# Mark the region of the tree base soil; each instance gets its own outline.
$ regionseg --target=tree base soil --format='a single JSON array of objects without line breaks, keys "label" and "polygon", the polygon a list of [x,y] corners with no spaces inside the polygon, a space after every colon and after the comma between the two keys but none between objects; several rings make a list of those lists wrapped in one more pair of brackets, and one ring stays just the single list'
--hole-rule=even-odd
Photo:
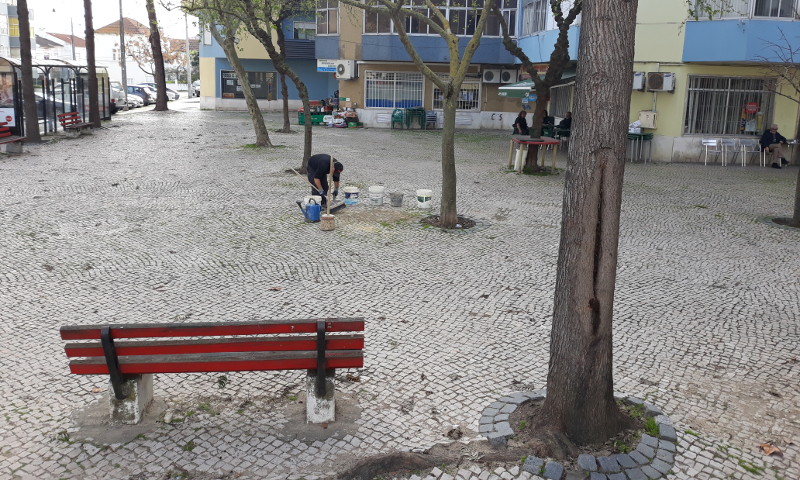
[{"label": "tree base soil", "polygon": [[621,430],[616,434],[604,442],[582,445],[577,445],[562,433],[557,431],[542,411],[543,400],[523,402],[509,417],[509,422],[515,434],[509,441],[508,446],[514,448],[520,448],[539,458],[551,458],[562,464],[566,471],[577,470],[577,459],[580,454],[590,454],[596,456],[607,456],[619,453],[627,453],[635,449],[638,444],[645,425],[641,419],[631,414],[629,408],[623,404],[619,404],[622,417]]},{"label": "tree base soil", "polygon": [[[463,216],[459,215],[457,217],[457,225],[456,230],[467,229],[474,227],[477,223],[475,221]],[[421,219],[420,221],[423,225],[427,225],[436,227],[441,228],[446,228],[441,226],[440,219],[439,215],[433,215]]]}]

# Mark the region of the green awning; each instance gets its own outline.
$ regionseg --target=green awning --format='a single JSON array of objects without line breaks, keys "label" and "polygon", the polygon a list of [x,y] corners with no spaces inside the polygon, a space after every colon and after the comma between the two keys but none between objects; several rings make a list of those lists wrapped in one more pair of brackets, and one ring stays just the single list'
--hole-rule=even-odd
[{"label": "green awning", "polygon": [[[498,96],[513,98],[524,98],[532,94],[534,85],[532,79],[528,79],[519,82],[502,86],[498,88]],[[573,79],[576,75],[575,69],[571,69],[562,73],[561,82]]]}]

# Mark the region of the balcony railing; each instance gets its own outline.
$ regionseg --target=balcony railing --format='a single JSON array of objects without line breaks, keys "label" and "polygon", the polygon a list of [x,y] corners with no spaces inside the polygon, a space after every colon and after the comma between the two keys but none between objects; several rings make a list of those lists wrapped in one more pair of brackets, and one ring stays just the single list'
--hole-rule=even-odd
[{"label": "balcony railing", "polygon": [[305,40],[287,39],[285,42],[285,51],[287,59],[311,59],[315,58],[315,40]]},{"label": "balcony railing", "polygon": [[[712,19],[727,19],[740,18],[763,19],[779,19],[796,20],[800,19],[798,12],[799,0],[707,0],[703,3],[708,4],[712,13]],[[697,10],[698,20],[709,20],[709,12]]]}]

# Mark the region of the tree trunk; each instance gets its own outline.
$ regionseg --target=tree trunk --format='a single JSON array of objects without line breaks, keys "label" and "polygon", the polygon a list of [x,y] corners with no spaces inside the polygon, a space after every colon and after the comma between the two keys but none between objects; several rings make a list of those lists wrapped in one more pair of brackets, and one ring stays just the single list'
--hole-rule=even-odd
[{"label": "tree trunk", "polygon": [[[544,118],[544,113],[549,101],[549,86],[546,85],[537,87],[537,100],[534,109],[532,121],[530,128],[530,139],[539,139],[542,135],[542,129]],[[536,145],[530,145],[528,149],[523,170],[526,173],[535,173],[540,172],[544,169],[538,165],[538,159],[540,146]]]},{"label": "tree trunk", "polygon": [[291,133],[291,129],[289,109],[288,88],[286,80],[286,75],[282,73],[279,74],[280,77],[281,93],[283,104],[283,126],[280,132],[283,133]]},{"label": "tree trunk", "polygon": [[623,418],[613,398],[612,343],[612,318],[618,247],[620,209],[624,168],[626,132],[630,102],[637,2],[621,2],[617,0],[595,0],[583,3],[583,19],[580,33],[578,70],[573,141],[570,149],[563,208],[546,399],[543,412],[554,427],[579,444],[605,440],[618,431]]},{"label": "tree trunk", "polygon": [[148,15],[150,30],[149,42],[150,42],[155,70],[155,79],[157,95],[155,111],[164,111],[168,110],[167,102],[166,83],[166,79],[162,48],[161,45],[160,33],[158,29],[158,22],[154,6],[154,0],[146,0],[146,6]]},{"label": "tree trunk", "polygon": [[27,0],[19,0],[17,4],[19,27],[22,93],[23,97],[24,132],[27,142],[41,142],[41,137],[39,128],[37,107],[34,89],[31,45],[29,11],[27,5]]},{"label": "tree trunk", "polygon": [[84,0],[85,18],[85,40],[87,56],[88,84],[89,106],[89,122],[96,128],[101,127],[101,121],[99,107],[99,99],[98,84],[96,72],[96,64],[93,22],[92,5],[91,0]]},{"label": "tree trunk", "polygon": [[[456,100],[455,95],[451,93],[446,95],[444,100],[443,117],[442,146],[442,195],[440,207],[440,225],[442,228],[453,229],[457,223],[456,186],[455,151],[454,153],[455,132]],[[460,87],[453,90],[458,93]]]},{"label": "tree trunk", "polygon": [[239,83],[242,88],[250,116],[255,130],[257,146],[272,146],[263,117],[254,94],[250,85],[249,79],[236,50],[234,38],[227,34],[224,40],[217,30],[216,25],[211,24],[209,29],[216,42],[221,45],[228,60],[232,66],[239,80]]}]

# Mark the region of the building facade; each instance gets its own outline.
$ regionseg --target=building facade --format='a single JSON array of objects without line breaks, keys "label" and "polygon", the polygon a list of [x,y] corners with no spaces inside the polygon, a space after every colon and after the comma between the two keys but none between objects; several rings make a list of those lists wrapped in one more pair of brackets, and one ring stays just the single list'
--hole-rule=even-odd
[{"label": "building facade", "polygon": [[[800,46],[800,22],[795,16],[800,0],[710,0],[719,4],[715,18],[687,18],[685,2],[640,2],[637,25],[630,121],[639,121],[645,133],[653,133],[652,159],[663,161],[697,161],[702,138],[755,138],[772,123],[778,123],[787,139],[796,137],[798,122],[798,93],[775,73],[775,68]],[[304,58],[297,71],[311,86],[311,99],[328,97],[337,90],[341,106],[354,109],[366,126],[389,128],[394,108],[420,107],[441,116],[442,94],[412,63],[388,16],[364,12],[331,0],[318,0],[313,58]],[[516,111],[531,107],[532,98],[503,96],[503,90],[523,77],[518,60],[503,48],[498,20],[490,20],[459,95],[456,127],[509,129]],[[546,69],[557,34],[549,0],[502,0],[502,12],[522,49],[539,69]],[[241,101],[224,102],[221,71],[229,68],[220,48],[213,43],[210,34],[204,36],[201,52],[202,105],[207,108],[244,108]],[[449,51],[441,38],[419,22],[409,20],[406,29],[418,54],[434,71],[448,74]],[[471,3],[460,0],[441,0],[441,9],[453,29],[461,34],[461,51],[471,36],[476,14]],[[548,110],[558,118],[571,109],[574,93],[574,64],[552,93]],[[270,71],[265,51],[243,39],[248,69]],[[573,64],[579,63],[578,50],[580,16],[570,29],[570,54]],[[427,11],[422,2],[417,8],[411,0],[409,7]]]}]

